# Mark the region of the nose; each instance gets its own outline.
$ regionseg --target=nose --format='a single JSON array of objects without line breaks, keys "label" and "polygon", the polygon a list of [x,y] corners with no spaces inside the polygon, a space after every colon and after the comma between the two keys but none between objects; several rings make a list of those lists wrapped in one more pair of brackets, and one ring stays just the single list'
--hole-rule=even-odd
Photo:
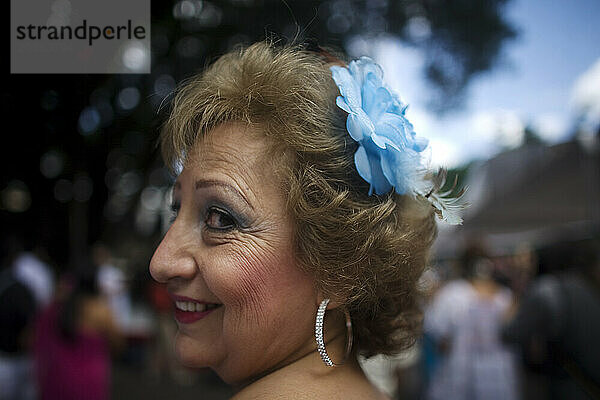
[{"label": "nose", "polygon": [[177,220],[170,228],[156,250],[150,262],[149,268],[151,275],[157,282],[164,283],[176,279],[188,280],[193,279],[197,271],[197,266],[190,246],[187,242],[184,231],[178,227]]}]

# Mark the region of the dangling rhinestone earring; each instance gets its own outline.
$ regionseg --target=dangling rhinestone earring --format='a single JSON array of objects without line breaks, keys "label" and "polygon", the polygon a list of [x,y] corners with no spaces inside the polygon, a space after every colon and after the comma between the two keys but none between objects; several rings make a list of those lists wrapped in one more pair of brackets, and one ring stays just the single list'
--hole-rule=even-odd
[{"label": "dangling rhinestone earring", "polygon": [[325,364],[330,367],[340,366],[344,364],[350,355],[353,339],[352,326],[349,312],[344,308],[344,313],[346,318],[347,338],[345,354],[344,359],[339,363],[334,363],[329,356],[326,350],[325,345],[323,332],[324,318],[327,306],[331,299],[327,298],[321,302],[317,312],[315,327],[315,336],[320,356]]}]

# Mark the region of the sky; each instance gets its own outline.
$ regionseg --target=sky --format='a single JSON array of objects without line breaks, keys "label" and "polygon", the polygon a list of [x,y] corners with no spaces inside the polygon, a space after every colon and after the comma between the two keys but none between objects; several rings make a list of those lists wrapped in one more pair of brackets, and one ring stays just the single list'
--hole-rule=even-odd
[{"label": "sky", "polygon": [[600,23],[600,0],[559,0],[555,1],[511,0],[505,8],[507,18],[519,32],[518,38],[505,45],[500,61],[493,70],[475,78],[470,85],[465,107],[451,112],[441,118],[426,108],[428,86],[422,75],[422,56],[419,51],[391,39],[379,39],[370,54],[383,66],[386,81],[410,105],[407,114],[418,135],[426,137],[431,141],[431,164],[437,166],[456,167],[476,159],[486,159],[496,154],[503,148],[519,146],[522,138],[524,126],[531,125],[548,143],[556,143],[570,139],[578,122],[591,131],[591,126],[600,123]]}]

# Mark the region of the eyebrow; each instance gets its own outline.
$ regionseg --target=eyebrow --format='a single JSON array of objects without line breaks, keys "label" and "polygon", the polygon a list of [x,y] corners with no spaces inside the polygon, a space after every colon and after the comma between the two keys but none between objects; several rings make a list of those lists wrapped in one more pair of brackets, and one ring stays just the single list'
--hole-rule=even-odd
[{"label": "eyebrow", "polygon": [[195,182],[195,189],[197,190],[201,188],[204,188],[212,186],[218,186],[223,188],[227,190],[243,200],[248,206],[254,210],[254,208],[248,200],[238,189],[231,185],[225,182],[217,180],[210,180],[200,179]]}]

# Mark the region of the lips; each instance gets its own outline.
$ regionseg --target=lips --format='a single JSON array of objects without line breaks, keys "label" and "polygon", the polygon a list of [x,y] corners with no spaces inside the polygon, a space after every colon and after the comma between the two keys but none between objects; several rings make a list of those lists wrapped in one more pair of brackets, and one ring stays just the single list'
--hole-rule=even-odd
[{"label": "lips", "polygon": [[204,318],[222,305],[223,304],[213,303],[197,300],[182,296],[172,295],[175,305],[175,318],[178,322],[186,324],[192,323]]}]

